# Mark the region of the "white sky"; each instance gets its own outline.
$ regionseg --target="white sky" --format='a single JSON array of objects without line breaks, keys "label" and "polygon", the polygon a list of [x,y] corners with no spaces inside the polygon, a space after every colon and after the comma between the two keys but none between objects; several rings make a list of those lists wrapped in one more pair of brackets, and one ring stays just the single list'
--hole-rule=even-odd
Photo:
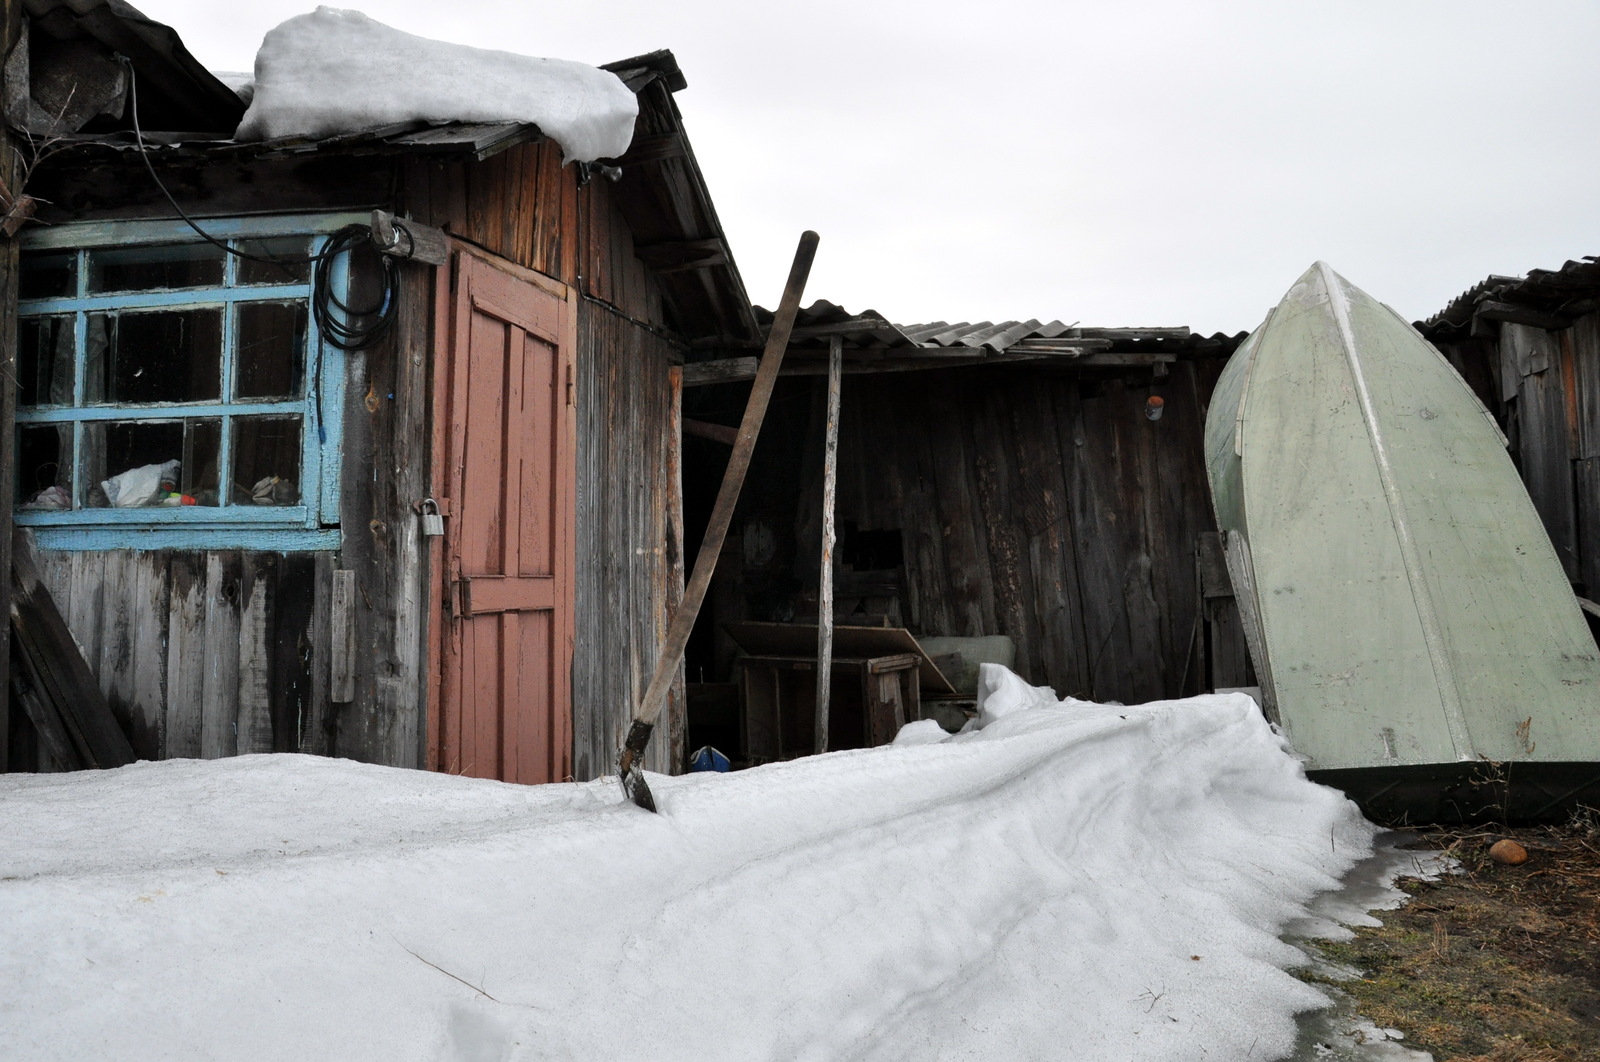
[{"label": "white sky", "polygon": [[[363,0],[366,14],[411,33],[483,47],[600,63],[664,47],[674,51],[690,83],[677,100],[753,300],[775,304],[800,230],[813,227],[824,238],[807,294],[905,321],[1055,318],[1095,325],[1188,325],[1203,332],[1251,329],[1312,260],[1320,259],[1412,320],[1429,314],[1488,273],[1517,274],[1600,251],[1600,4],[1592,0],[1343,0],[1339,2],[995,0],[980,6],[937,0],[814,0],[804,3],[715,0],[603,0],[536,5],[500,0]],[[305,0],[133,0],[147,14],[176,28],[197,58],[215,69],[247,69],[266,29],[313,6]]]}]

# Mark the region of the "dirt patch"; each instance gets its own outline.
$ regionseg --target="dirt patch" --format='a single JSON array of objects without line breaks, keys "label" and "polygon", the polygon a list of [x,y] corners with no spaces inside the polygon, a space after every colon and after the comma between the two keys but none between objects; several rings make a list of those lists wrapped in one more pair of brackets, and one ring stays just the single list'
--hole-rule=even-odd
[{"label": "dirt patch", "polygon": [[[1310,943],[1328,959],[1364,971],[1360,980],[1335,982],[1311,973],[1306,979],[1333,984],[1354,998],[1357,1011],[1379,1026],[1403,1030],[1408,1045],[1431,1051],[1439,1062],[1579,1062],[1600,1059],[1600,812],[1586,809],[1566,827],[1419,831],[1412,847],[1444,850],[1461,862],[1461,873],[1430,882],[1402,878],[1397,884],[1413,898],[1400,910],[1380,913],[1382,928],[1359,928],[1353,941]],[[1530,858],[1520,866],[1504,865],[1489,858],[1489,846],[1508,837],[1524,845]]]}]

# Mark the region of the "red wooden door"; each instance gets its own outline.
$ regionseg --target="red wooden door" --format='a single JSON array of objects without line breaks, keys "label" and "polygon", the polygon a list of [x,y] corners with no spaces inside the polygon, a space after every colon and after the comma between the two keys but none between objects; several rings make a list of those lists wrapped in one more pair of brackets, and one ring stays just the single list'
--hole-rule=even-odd
[{"label": "red wooden door", "polygon": [[523,783],[562,781],[570,776],[574,483],[573,329],[569,290],[553,280],[461,252],[455,255],[447,345],[436,380],[440,420],[435,452],[446,456],[437,481],[446,485],[441,505],[447,515],[439,588],[438,674],[436,767],[449,772]]}]

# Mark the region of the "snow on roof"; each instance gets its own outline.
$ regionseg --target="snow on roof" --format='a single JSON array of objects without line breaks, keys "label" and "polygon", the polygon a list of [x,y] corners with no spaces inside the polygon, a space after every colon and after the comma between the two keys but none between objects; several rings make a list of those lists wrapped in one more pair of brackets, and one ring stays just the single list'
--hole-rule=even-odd
[{"label": "snow on roof", "polygon": [[1173,1061],[1283,1057],[1295,1046],[1294,1012],[1327,1004],[1321,992],[1284,971],[1305,957],[1278,935],[1370,850],[1374,831],[1339,792],[1312,784],[1250,699],[1235,693],[1125,707],[1057,699],[1008,675],[988,675],[984,728],[947,739],[923,724],[898,746],[837,752],[730,774],[650,778],[662,815],[625,804],[614,780],[529,787],[303,756],[171,761],[72,774],[0,775],[0,1015],[0,1055],[43,1060],[96,1058],[405,1059],[473,1058],[830,1059],[1028,1058]]},{"label": "snow on roof", "polygon": [[520,121],[533,123],[562,146],[566,161],[614,158],[628,150],[638,110],[637,98],[616,75],[582,63],[531,57],[428,40],[390,28],[357,11],[320,7],[313,12],[290,19],[268,32],[256,57],[254,96],[235,136],[241,140],[334,136],[407,121]]}]

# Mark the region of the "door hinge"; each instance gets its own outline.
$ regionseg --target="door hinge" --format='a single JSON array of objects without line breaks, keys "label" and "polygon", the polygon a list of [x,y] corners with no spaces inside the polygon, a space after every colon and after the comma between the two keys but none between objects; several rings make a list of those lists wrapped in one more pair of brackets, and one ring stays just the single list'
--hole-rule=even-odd
[{"label": "door hinge", "polygon": [[566,403],[569,407],[575,405],[575,389],[574,370],[571,362],[567,362],[565,366],[566,386]]}]

